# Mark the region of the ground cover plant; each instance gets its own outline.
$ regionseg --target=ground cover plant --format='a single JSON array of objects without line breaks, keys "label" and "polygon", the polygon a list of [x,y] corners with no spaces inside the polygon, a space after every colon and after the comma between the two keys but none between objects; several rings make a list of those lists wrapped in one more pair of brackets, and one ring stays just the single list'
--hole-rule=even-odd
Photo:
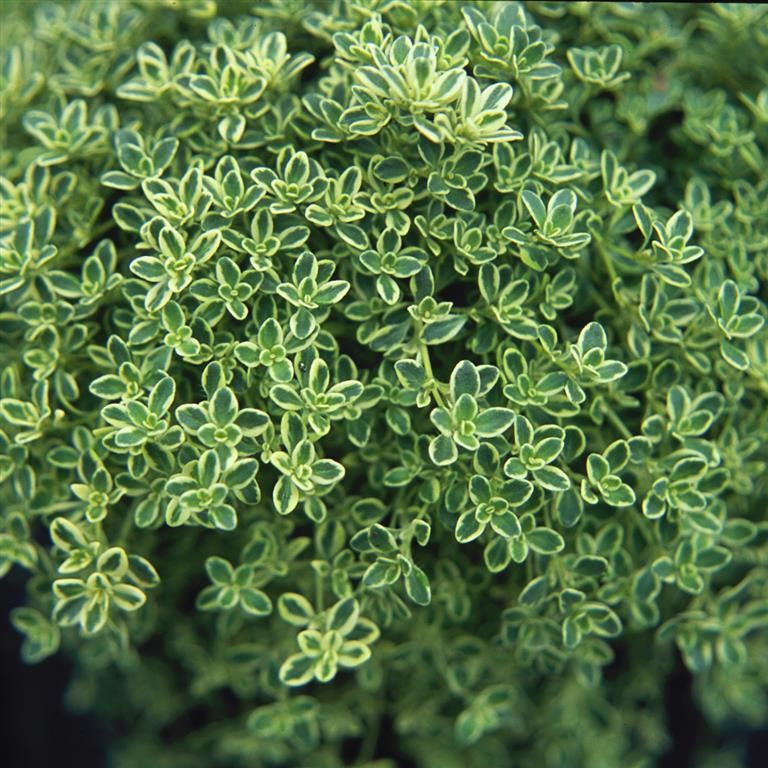
[{"label": "ground cover plant", "polygon": [[[678,657],[693,675],[695,702],[714,730],[768,726],[768,329],[768,10],[765,6],[404,0],[107,0],[60,3],[3,2],[0,73],[0,574],[25,578],[27,598],[2,621],[23,635],[22,658],[31,665],[59,652],[74,661],[67,705],[115,725],[108,764],[117,768],[243,766],[417,768],[653,766],[670,746],[665,691]],[[697,765],[744,765],[739,742],[696,755]]]}]

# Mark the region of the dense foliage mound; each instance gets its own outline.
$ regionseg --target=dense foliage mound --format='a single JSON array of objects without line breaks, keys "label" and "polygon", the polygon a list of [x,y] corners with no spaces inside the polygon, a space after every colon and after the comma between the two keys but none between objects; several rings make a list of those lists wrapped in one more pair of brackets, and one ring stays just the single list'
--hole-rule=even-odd
[{"label": "dense foliage mound", "polygon": [[[76,664],[67,703],[122,726],[109,763],[119,768],[244,766],[478,768],[517,766],[609,768],[652,765],[668,746],[664,694],[678,651],[695,678],[695,699],[713,726],[762,727],[768,722],[768,330],[768,10],[766,6],[336,0],[107,0],[53,4],[3,3],[0,102],[0,572],[28,573],[27,600],[9,619],[24,636],[23,657],[35,663],[61,648]],[[717,766],[738,764],[744,755],[724,751],[711,756]]]}]

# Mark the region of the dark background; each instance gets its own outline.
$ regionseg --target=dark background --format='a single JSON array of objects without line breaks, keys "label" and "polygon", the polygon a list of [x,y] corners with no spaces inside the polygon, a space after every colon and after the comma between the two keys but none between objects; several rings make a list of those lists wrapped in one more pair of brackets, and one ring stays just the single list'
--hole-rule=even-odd
[{"label": "dark background", "polygon": [[105,766],[106,738],[97,721],[93,717],[73,716],[63,708],[63,697],[70,670],[66,657],[59,653],[36,665],[26,665],[20,659],[20,649],[23,638],[10,624],[9,613],[12,608],[24,604],[23,583],[16,568],[0,582],[0,767],[5,768],[67,768],[77,765],[81,768],[101,768]]},{"label": "dark background", "polygon": [[[20,659],[21,636],[9,625],[8,614],[12,608],[24,602],[22,579],[13,570],[0,584],[0,726],[0,767],[5,768],[70,768],[105,768],[108,734],[96,718],[70,714],[63,708],[63,696],[71,666],[64,655],[59,653],[36,665],[25,665]],[[726,736],[713,733],[694,706],[691,690],[691,677],[678,657],[677,668],[668,680],[666,693],[668,725],[673,745],[656,768],[699,768],[698,755],[701,749],[711,750],[726,746],[737,747],[743,755],[744,768],[764,768],[768,763],[768,731],[754,732],[736,730]]]}]

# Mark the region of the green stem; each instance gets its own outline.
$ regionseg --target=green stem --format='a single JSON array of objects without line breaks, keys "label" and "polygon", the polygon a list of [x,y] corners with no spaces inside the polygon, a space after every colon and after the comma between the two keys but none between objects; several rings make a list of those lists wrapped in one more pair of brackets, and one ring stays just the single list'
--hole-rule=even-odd
[{"label": "green stem", "polygon": [[[694,294],[704,306],[705,309],[711,320],[719,327],[717,316],[713,309],[709,299],[698,286],[694,285]],[[730,336],[727,332],[723,331],[728,339]]]},{"label": "green stem", "polygon": [[422,328],[420,322],[417,329],[419,344],[419,351],[422,363],[426,374],[428,387],[438,405],[445,408],[446,406],[442,393],[440,392],[438,383],[435,379],[431,363],[428,347],[421,335]]},{"label": "green stem", "polygon": [[599,239],[595,239],[594,242],[597,253],[599,254],[609,276],[610,280],[612,293],[617,304],[620,308],[624,308],[626,304],[624,297],[616,290],[616,285],[620,280],[612,261],[611,257]]},{"label": "green stem", "polygon": [[375,751],[379,736],[381,721],[381,715],[378,711],[374,717],[373,721],[366,730],[358,755],[357,763],[361,765],[365,764],[372,760]]},{"label": "green stem", "polygon": [[118,541],[122,544],[126,542],[133,520],[133,516],[130,514],[125,514],[121,525],[119,531],[118,537]]},{"label": "green stem", "polygon": [[634,437],[627,427],[621,420],[612,407],[604,401],[602,405],[604,415],[606,416],[613,426],[617,429],[624,439],[628,440]]},{"label": "green stem", "polygon": [[324,593],[321,576],[315,571],[314,575],[315,577],[315,604],[318,614],[324,610]]}]

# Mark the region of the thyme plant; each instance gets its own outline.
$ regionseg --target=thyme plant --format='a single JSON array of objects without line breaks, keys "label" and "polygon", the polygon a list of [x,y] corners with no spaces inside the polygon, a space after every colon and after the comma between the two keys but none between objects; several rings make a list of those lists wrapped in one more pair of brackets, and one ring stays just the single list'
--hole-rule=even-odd
[{"label": "thyme plant", "polygon": [[[103,0],[96,2],[3,2],[0,104],[0,572],[25,574],[27,602],[10,613],[29,664],[61,651],[75,661],[68,705],[126,726],[110,746],[111,766],[436,768],[652,766],[669,744],[663,691],[678,652],[693,675],[696,701],[711,723],[768,724],[768,330],[768,10],[765,6],[395,0]],[[728,750],[699,758],[721,766],[744,758]]]}]

